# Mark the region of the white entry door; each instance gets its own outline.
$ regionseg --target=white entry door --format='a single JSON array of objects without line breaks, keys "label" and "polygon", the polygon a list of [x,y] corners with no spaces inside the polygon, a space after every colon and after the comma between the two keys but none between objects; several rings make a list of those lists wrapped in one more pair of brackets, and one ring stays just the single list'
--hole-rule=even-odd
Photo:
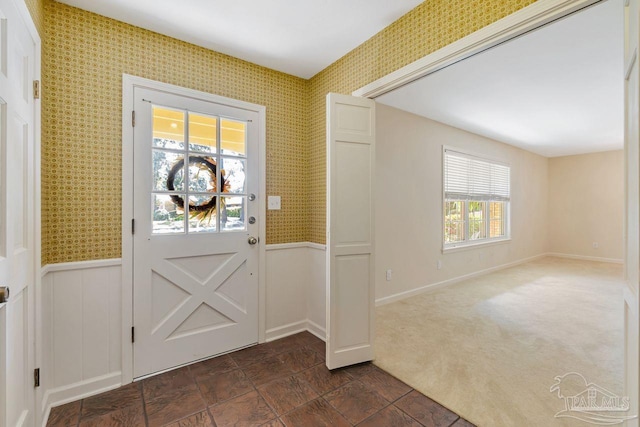
[{"label": "white entry door", "polygon": [[35,107],[33,95],[33,79],[35,74],[36,44],[18,9],[12,0],[0,0],[0,241],[0,286],[9,287],[9,297],[6,303],[0,303],[0,427],[30,426],[35,424],[33,371],[34,365],[34,322],[35,270],[34,259],[35,129]]},{"label": "white entry door", "polygon": [[368,99],[330,93],[327,97],[327,279],[327,332],[326,363],[329,370],[366,361],[373,360],[374,320],[374,249],[373,184],[375,157],[375,101]]},{"label": "white entry door", "polygon": [[[640,298],[639,291],[640,277],[639,273],[640,265],[640,121],[640,74],[638,52],[640,45],[640,0],[631,0],[625,4],[625,64],[626,68],[625,95],[625,118],[626,224],[625,274],[628,285],[624,292],[625,338],[625,394],[630,400],[629,415],[638,415],[640,394],[639,369]],[[639,426],[637,417],[626,422],[628,426]]]},{"label": "white entry door", "polygon": [[256,343],[258,339],[258,299],[259,225],[262,220],[258,207],[260,186],[258,146],[260,117],[257,112],[193,97],[136,87],[133,92],[135,109],[133,200],[135,226],[133,239],[134,337],[134,377],[139,377]]}]

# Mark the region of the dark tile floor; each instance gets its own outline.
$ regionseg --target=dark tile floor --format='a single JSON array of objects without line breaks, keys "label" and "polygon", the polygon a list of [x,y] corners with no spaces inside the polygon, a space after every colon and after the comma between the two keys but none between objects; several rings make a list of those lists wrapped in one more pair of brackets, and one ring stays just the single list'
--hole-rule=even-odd
[{"label": "dark tile floor", "polygon": [[306,331],[283,339],[252,347],[145,379],[96,396],[53,408],[47,425],[51,427],[88,426],[169,426],[173,427],[274,426],[301,427],[324,426],[408,426],[467,427],[472,425],[455,414],[369,363],[330,371],[324,365],[324,343]]}]

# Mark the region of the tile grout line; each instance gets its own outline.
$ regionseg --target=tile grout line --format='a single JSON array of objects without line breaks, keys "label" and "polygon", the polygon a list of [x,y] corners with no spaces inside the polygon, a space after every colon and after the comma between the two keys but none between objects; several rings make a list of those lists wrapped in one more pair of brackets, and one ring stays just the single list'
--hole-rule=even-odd
[{"label": "tile grout line", "polygon": [[150,427],[149,424],[147,411],[146,406],[146,400],[144,394],[143,379],[143,381],[139,381],[138,386],[142,402],[143,414],[145,421],[145,425],[146,427]]},{"label": "tile grout line", "polygon": [[84,403],[84,399],[83,398],[80,402],[80,406],[78,414],[77,426],[79,427],[80,425],[82,413],[82,411]]}]

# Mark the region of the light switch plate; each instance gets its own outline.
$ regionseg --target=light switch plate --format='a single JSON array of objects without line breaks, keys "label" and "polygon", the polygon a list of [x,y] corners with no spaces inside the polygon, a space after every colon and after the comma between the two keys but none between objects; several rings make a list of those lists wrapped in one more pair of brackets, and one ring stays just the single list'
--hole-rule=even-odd
[{"label": "light switch plate", "polygon": [[268,196],[268,209],[271,210],[280,210],[281,208],[281,197],[279,196]]}]

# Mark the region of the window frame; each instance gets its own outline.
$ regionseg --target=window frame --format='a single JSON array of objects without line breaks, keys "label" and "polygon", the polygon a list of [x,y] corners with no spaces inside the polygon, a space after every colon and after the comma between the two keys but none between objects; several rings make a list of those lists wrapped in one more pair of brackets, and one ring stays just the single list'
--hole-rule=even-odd
[{"label": "window frame", "polygon": [[[511,241],[511,194],[510,190],[511,182],[511,165],[504,161],[455,147],[443,145],[441,161],[442,181],[441,189],[442,193],[441,218],[441,230],[442,234],[441,239],[442,249],[442,253],[457,250],[475,248],[481,246],[504,243]],[[467,157],[473,158],[488,163],[509,167],[509,175],[508,179],[509,187],[509,195],[508,200],[493,199],[489,197],[473,200],[447,198],[445,189],[446,179],[446,155],[447,151],[455,152]],[[463,211],[463,240],[455,242],[445,242],[446,235],[445,231],[447,223],[445,214],[446,208],[448,202],[462,202],[464,207]],[[475,201],[484,202],[483,214],[485,238],[470,240],[469,229],[469,201]],[[504,203],[504,235],[491,238],[491,227],[490,206],[492,202],[497,202]]]}]

